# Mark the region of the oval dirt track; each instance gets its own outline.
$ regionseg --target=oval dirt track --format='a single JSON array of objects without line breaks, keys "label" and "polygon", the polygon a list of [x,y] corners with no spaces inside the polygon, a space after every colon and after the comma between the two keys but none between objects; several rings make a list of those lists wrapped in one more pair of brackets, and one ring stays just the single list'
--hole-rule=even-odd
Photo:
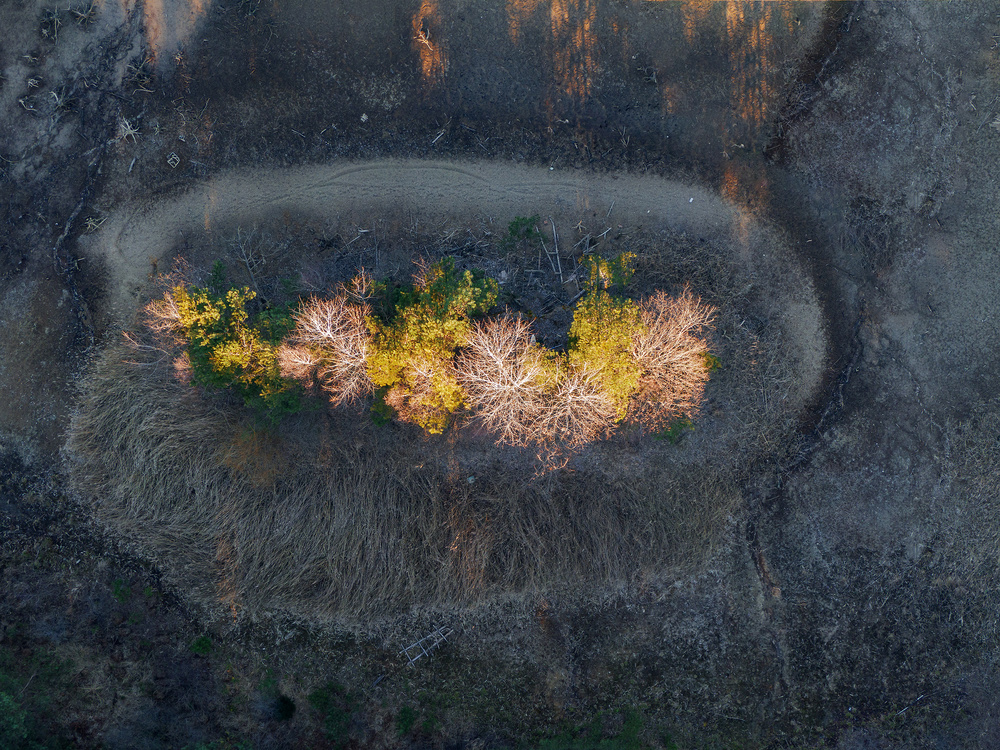
[{"label": "oval dirt track", "polygon": [[668,228],[731,245],[750,278],[761,280],[775,293],[774,307],[786,341],[801,366],[790,396],[802,405],[811,398],[822,376],[827,353],[822,313],[812,283],[777,233],[757,222],[754,217],[706,189],[656,177],[633,175],[599,175],[509,164],[386,159],[369,162],[223,172],[176,195],[136,200],[113,211],[97,233],[80,239],[82,248],[105,263],[111,276],[110,301],[114,318],[127,319],[135,307],[135,295],[145,285],[151,261],[165,262],[183,242],[222,227],[265,221],[286,213],[304,217],[333,217],[364,222],[381,217],[410,216],[423,224],[465,221],[472,217],[493,217],[503,226],[513,216],[540,213],[568,225],[610,215],[609,223],[653,231]]}]

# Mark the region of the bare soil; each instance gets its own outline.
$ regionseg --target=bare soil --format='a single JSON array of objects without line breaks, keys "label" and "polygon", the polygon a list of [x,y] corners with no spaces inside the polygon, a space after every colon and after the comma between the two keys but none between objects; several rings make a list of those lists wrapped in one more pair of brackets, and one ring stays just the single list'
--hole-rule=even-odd
[{"label": "bare soil", "polygon": [[[636,747],[993,747],[1000,739],[997,657],[997,289],[997,149],[997,2],[723,3],[379,3],[376,7],[306,3],[104,1],[87,24],[57,8],[58,30],[41,2],[0,5],[0,382],[2,552],[0,560],[0,688],[25,712],[33,740],[45,746],[120,747],[250,746],[507,747],[622,737],[631,711],[642,721]],[[402,262],[405,236],[459,233],[477,243],[516,214],[551,214],[561,233],[605,219],[627,241],[646,241],[664,230],[727,237],[744,273],[773,293],[774,320],[801,357],[795,428],[736,477],[740,503],[720,525],[718,541],[696,572],[612,589],[563,584],[466,608],[424,605],[350,631],[273,612],[236,620],[192,608],[184,581],[94,521],[89,501],[70,494],[61,450],[80,375],[117,337],[172,255],[205,255],[227,244],[237,226],[256,225],[288,240],[296,258],[362,244],[374,263]],[[398,652],[441,624],[456,631],[449,644],[411,668]],[[763,248],[783,247],[777,264]]]}]

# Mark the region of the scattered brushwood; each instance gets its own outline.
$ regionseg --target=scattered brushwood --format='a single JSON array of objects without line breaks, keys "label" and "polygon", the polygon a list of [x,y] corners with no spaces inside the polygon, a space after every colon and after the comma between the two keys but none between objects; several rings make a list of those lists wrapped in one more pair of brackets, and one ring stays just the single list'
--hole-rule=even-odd
[{"label": "scattered brushwood", "polygon": [[261,0],[239,0],[238,6],[239,12],[249,19],[256,18],[260,12]]},{"label": "scattered brushwood", "polygon": [[98,13],[98,6],[96,0],[92,1],[71,9],[69,12],[74,21],[80,26],[90,25],[96,20]]},{"label": "scattered brushwood", "polygon": [[151,89],[154,71],[154,65],[152,57],[147,55],[141,59],[133,60],[127,67],[124,79],[124,85],[134,91],[139,91],[151,93]]},{"label": "scattered brushwood", "polygon": [[77,101],[67,89],[64,84],[56,91],[50,91],[49,94],[53,103],[53,116],[57,117],[63,114],[71,111],[75,108]]},{"label": "scattered brushwood", "polygon": [[43,10],[39,24],[39,34],[44,39],[50,40],[54,42],[58,40],[59,31],[63,24],[61,12],[57,9],[52,8]]},{"label": "scattered brushwood", "polygon": [[137,123],[130,120],[120,115],[118,121],[118,131],[116,136],[116,140],[123,143],[131,138],[133,144],[137,143],[137,138],[140,134]]}]

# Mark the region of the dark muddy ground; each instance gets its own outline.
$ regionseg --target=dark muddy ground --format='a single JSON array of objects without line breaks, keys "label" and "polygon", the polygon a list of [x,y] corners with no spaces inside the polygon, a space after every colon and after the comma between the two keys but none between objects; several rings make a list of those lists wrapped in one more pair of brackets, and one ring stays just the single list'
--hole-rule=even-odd
[{"label": "dark muddy ground", "polygon": [[[38,2],[9,0],[0,6],[0,350],[3,530],[0,563],[0,697],[10,709],[0,720],[6,745],[108,747],[297,747],[509,747],[555,738],[566,748],[616,736],[625,747],[995,747],[1000,741],[997,652],[998,371],[996,163],[1000,142],[997,2],[724,3],[567,1],[490,3],[385,2],[372,6],[298,2],[109,0],[68,10]],[[332,163],[388,156],[511,162],[591,173],[639,172],[699,184],[783,231],[811,275],[824,311],[828,366],[821,395],[801,413],[801,434],[742,480],[743,503],[700,576],[594,596],[562,589],[460,612],[418,611],[358,634],[273,618],[237,622],[208,618],[113,533],[98,529],[67,491],[60,452],[78,377],[95,348],[120,335],[121,269],[87,252],[87,235],[118,210],[145,210],[222,171]],[[397,653],[443,619],[458,635],[433,658],[408,668]]]}]

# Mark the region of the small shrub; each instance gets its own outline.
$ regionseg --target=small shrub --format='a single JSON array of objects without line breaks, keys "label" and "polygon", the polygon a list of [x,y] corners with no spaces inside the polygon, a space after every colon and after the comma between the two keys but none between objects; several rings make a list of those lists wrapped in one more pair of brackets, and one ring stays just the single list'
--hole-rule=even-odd
[{"label": "small shrub", "polygon": [[424,734],[431,735],[440,727],[442,723],[436,715],[432,713],[421,723],[421,729]]},{"label": "small shrub", "polygon": [[581,264],[584,268],[583,287],[590,291],[611,289],[616,290],[620,289],[630,282],[634,274],[635,254],[631,252],[625,252],[611,259],[604,259],[595,255],[584,256],[581,260]]},{"label": "small shrub", "polygon": [[296,708],[294,701],[286,695],[282,694],[277,696],[275,703],[275,713],[278,721],[287,721],[293,718]]},{"label": "small shrub", "polygon": [[171,296],[177,312],[177,325],[182,332],[190,362],[193,382],[207,387],[232,389],[241,396],[246,404],[274,422],[286,414],[294,413],[301,408],[301,388],[294,382],[282,376],[276,343],[291,325],[287,314],[267,310],[252,325],[245,305],[257,296],[248,288],[222,290],[218,263],[207,288],[176,286]]},{"label": "small shrub", "polygon": [[495,303],[499,288],[495,280],[471,271],[457,272],[453,260],[448,258],[426,268],[417,278],[413,290],[401,292],[392,318],[388,322],[369,314],[367,321],[372,337],[372,352],[367,361],[367,370],[373,386],[389,388],[384,399],[403,420],[414,422],[433,434],[442,432],[449,422],[452,414],[464,405],[465,394],[457,379],[453,362],[456,350],[467,342],[471,328],[471,317],[484,313]]},{"label": "small shrub", "polygon": [[189,646],[189,650],[193,653],[200,656],[207,656],[213,649],[213,644],[211,638],[207,635],[201,635],[193,640]]},{"label": "small shrub", "polygon": [[613,297],[602,289],[594,289],[577,304],[569,334],[569,361],[575,368],[588,370],[597,378],[615,410],[615,421],[621,421],[627,414],[631,397],[638,390],[643,371],[641,365],[632,354],[633,339],[641,333],[644,326],[639,306],[630,300]]},{"label": "small shrub", "polygon": [[721,368],[721,362],[718,357],[717,357],[706,350],[700,353],[701,357],[705,366],[706,371],[710,373],[715,371]]},{"label": "small shrub", "polygon": [[373,404],[370,410],[374,424],[377,426],[385,426],[391,422],[395,414],[393,408],[386,402],[385,398],[389,390],[389,387],[383,387],[376,390]]},{"label": "small shrub", "polygon": [[120,603],[126,603],[131,597],[131,588],[121,579],[116,579],[112,584],[112,593],[115,599]]},{"label": "small shrub", "polygon": [[537,240],[541,240],[542,235],[537,228],[537,224],[540,220],[540,216],[536,214],[530,217],[516,216],[508,225],[508,231],[507,236],[503,239],[503,244],[506,249],[511,249],[522,241],[533,242]]},{"label": "small shrub", "polygon": [[693,423],[688,418],[677,420],[671,423],[661,432],[654,435],[656,439],[665,440],[674,445],[680,442],[686,432],[694,429]]}]

